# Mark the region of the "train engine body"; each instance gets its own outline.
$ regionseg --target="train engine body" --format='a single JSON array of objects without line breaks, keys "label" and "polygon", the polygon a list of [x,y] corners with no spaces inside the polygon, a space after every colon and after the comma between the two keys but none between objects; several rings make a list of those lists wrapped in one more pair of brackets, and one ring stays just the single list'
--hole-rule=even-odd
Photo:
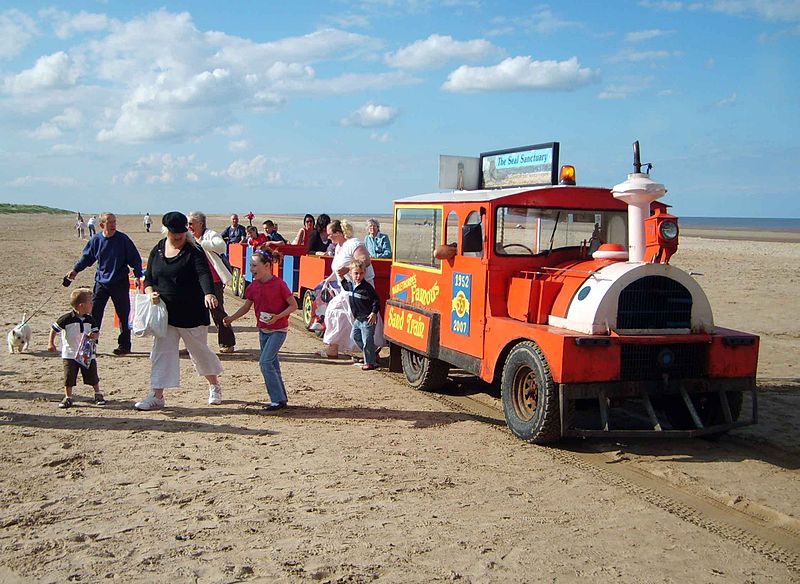
[{"label": "train engine body", "polygon": [[[391,345],[391,368],[403,371],[411,386],[432,391],[443,384],[452,366],[499,386],[506,422],[514,434],[527,441],[544,444],[566,436],[690,436],[719,433],[756,421],[755,380],[759,337],[715,326],[710,304],[699,284],[687,273],[667,263],[677,249],[677,218],[667,213],[667,206],[656,200],[666,191],[638,169],[613,189],[560,184],[451,191],[396,200],[394,211],[395,252],[385,313],[385,334]],[[745,394],[752,400],[749,419],[739,420]]]}]

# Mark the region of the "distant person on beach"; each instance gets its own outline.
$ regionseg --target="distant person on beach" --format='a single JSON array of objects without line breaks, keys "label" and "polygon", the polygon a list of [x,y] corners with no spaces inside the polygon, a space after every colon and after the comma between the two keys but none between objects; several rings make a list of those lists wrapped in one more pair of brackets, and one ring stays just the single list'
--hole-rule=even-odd
[{"label": "distant person on beach", "polygon": [[250,262],[250,269],[253,275],[253,282],[246,288],[244,305],[232,315],[225,318],[224,322],[228,325],[243,316],[253,307],[259,333],[260,353],[259,364],[271,401],[263,407],[267,411],[277,411],[287,406],[288,398],[280,368],[279,351],[287,336],[290,316],[297,307],[296,300],[283,279],[273,276],[272,266],[276,258],[271,250],[254,250]]},{"label": "distant person on beach", "polygon": [[322,212],[317,218],[315,227],[315,231],[311,233],[310,241],[309,245],[308,252],[312,254],[322,255],[327,253],[330,243],[330,242],[327,232],[327,227],[331,221],[330,217],[326,214]]},{"label": "distant person on beach", "polygon": [[97,266],[92,299],[93,303],[92,316],[99,329],[102,324],[104,310],[110,297],[120,323],[120,332],[118,338],[118,347],[112,351],[117,356],[131,353],[131,335],[128,323],[130,311],[129,280],[129,268],[133,269],[136,288],[143,275],[141,257],[135,245],[127,235],[116,228],[117,218],[113,213],[105,212],[99,215],[100,234],[87,242],[79,259],[75,264],[72,271],[67,274],[68,280],[74,280],[80,272],[97,262]]},{"label": "distant person on beach", "polygon": [[278,232],[275,223],[271,220],[265,220],[262,225],[267,239],[267,245],[282,245],[288,243],[286,239]]},{"label": "distant person on beach", "polygon": [[145,213],[143,220],[143,224],[145,228],[147,233],[149,233],[151,228],[152,222],[152,221],[151,217],[149,213]]},{"label": "distant person on beach", "polygon": [[308,251],[311,244],[311,237],[315,230],[315,220],[314,216],[310,214],[305,214],[303,221],[303,225],[292,242],[293,245],[304,245]]},{"label": "distant person on beach", "polygon": [[93,214],[87,222],[88,234],[90,238],[96,234],[96,218]]},{"label": "distant person on beach", "polygon": [[388,236],[384,233],[380,232],[380,225],[377,219],[371,218],[366,221],[367,234],[364,240],[364,244],[372,258],[391,258],[392,254],[391,245]]},{"label": "distant person on beach", "polygon": [[342,290],[348,292],[348,298],[353,317],[351,337],[352,342],[362,350],[364,363],[361,370],[370,371],[378,368],[375,335],[380,309],[380,303],[377,293],[372,285],[365,280],[365,267],[363,262],[359,260],[353,260],[350,265],[349,279],[343,276],[340,280]]},{"label": "distant person on beach", "polygon": [[255,217],[255,214],[251,211],[249,211],[245,216],[248,220],[248,225],[252,226],[252,222]]},{"label": "distant person on beach", "polygon": [[85,239],[86,223],[79,212],[77,215],[75,226],[77,232],[77,236],[81,239]]},{"label": "distant person on beach", "polygon": [[[369,254],[361,241],[353,235],[353,227],[346,221],[337,220],[330,223],[327,228],[329,238],[336,246],[333,260],[331,264],[332,274],[325,279],[331,282],[335,278],[349,277],[351,263],[355,260],[362,261],[365,272],[364,279],[374,287],[374,273]],[[351,335],[353,323],[353,315],[349,305],[348,294],[340,292],[329,302],[325,312],[325,330],[323,341],[329,346],[319,352],[321,356],[332,359],[338,358],[340,349],[346,347],[349,351],[352,346]]]},{"label": "distant person on beach", "polygon": [[209,310],[214,310],[218,305],[208,261],[201,247],[196,244],[193,236],[188,233],[188,218],[180,212],[172,211],[162,217],[162,231],[166,236],[150,251],[145,278],[145,293],[149,294],[152,303],[165,302],[168,315],[167,334],[163,337],[155,337],[150,355],[151,363],[150,393],[134,405],[136,410],[148,411],[165,407],[164,388],[179,387],[180,381],[179,343],[182,339],[197,373],[205,377],[209,384],[208,404],[215,405],[222,404],[222,392],[218,377],[224,369],[218,357],[208,346]]},{"label": "distant person on beach", "polygon": [[240,225],[238,214],[232,214],[230,218],[230,225],[223,230],[221,236],[227,244],[234,243],[246,242],[247,237],[247,233],[244,226]]},{"label": "distant person on beach", "polygon": [[[72,291],[70,298],[71,311],[59,317],[51,326],[48,342],[48,351],[56,352],[55,339],[57,334],[61,336],[61,350],[63,363],[65,396],[59,404],[59,408],[66,409],[73,406],[73,391],[77,381],[78,372],[80,371],[84,384],[93,386],[94,392],[93,402],[97,405],[105,405],[105,400],[100,388],[94,344],[99,334],[99,327],[91,316],[92,308],[92,292],[86,288],[79,288]],[[87,349],[86,359],[88,363],[84,366],[77,361],[84,335],[92,341]]]},{"label": "distant person on beach", "polygon": [[207,217],[204,213],[197,211],[191,211],[188,215],[188,228],[205,253],[211,270],[214,288],[214,293],[218,303],[217,307],[211,311],[212,318],[218,330],[218,336],[219,352],[224,353],[234,353],[236,341],[234,333],[232,328],[223,325],[223,319],[227,314],[224,308],[224,286],[232,280],[232,276],[221,256],[226,252],[226,244],[222,238],[217,232],[207,228]]}]

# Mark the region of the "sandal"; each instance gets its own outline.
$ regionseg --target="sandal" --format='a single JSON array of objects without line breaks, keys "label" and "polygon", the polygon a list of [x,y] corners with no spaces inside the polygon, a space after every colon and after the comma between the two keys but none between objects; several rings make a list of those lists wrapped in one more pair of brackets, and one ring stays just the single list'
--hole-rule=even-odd
[{"label": "sandal", "polygon": [[339,357],[338,353],[335,355],[329,355],[325,349],[321,349],[315,354],[328,359],[338,359]]}]

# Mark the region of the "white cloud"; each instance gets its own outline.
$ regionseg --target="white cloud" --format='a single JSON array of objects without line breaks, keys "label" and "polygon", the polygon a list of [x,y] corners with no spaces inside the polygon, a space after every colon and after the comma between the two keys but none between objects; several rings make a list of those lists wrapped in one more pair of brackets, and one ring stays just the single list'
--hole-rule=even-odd
[{"label": "white cloud", "polygon": [[39,176],[25,175],[6,183],[8,187],[23,187],[32,186],[40,184],[61,187],[70,187],[79,185],[78,181],[73,177],[59,176]]},{"label": "white cloud", "polygon": [[580,22],[567,20],[556,15],[547,4],[535,7],[532,14],[508,18],[501,16],[493,18],[491,22],[492,27],[488,35],[492,36],[509,35],[514,33],[519,29],[528,33],[543,35],[549,35],[564,29],[574,29],[584,27]]},{"label": "white cloud", "polygon": [[106,15],[98,13],[89,13],[84,11],[74,14],[58,10],[54,8],[48,8],[39,12],[40,16],[51,20],[57,37],[61,39],[66,39],[78,34],[90,32],[96,32],[105,30],[111,25],[111,21]]},{"label": "white cloud", "polygon": [[45,122],[28,134],[33,138],[43,140],[48,140],[61,138],[62,132],[57,125],[51,123]]},{"label": "white cloud", "polygon": [[266,168],[267,160],[265,156],[259,154],[251,160],[238,160],[231,163],[225,173],[230,177],[239,180],[253,179],[263,175]]},{"label": "white cloud", "polygon": [[634,62],[653,61],[666,59],[674,57],[680,57],[683,53],[680,51],[654,50],[650,51],[637,51],[630,49],[624,49],[609,57],[608,61],[613,63],[622,62]]},{"label": "white cloud", "polygon": [[355,126],[364,128],[371,127],[385,126],[391,124],[400,112],[396,108],[389,106],[371,103],[367,103],[346,117],[340,120],[341,126]]},{"label": "white cloud", "polygon": [[635,77],[624,77],[618,78],[604,88],[598,95],[598,99],[608,100],[625,99],[632,94],[650,90],[654,83],[655,79],[651,76],[637,76]]},{"label": "white cloud", "polygon": [[240,152],[249,149],[251,145],[248,140],[240,140],[238,141],[232,141],[228,143],[228,149],[232,152]]},{"label": "white cloud", "polygon": [[783,21],[792,22],[800,20],[800,3],[796,0],[714,0],[708,3],[709,9],[714,12],[718,12],[738,16],[755,16],[770,21]]},{"label": "white cloud", "polygon": [[374,131],[370,136],[370,140],[372,140],[381,143],[388,143],[391,139],[391,135],[387,132],[379,133]]},{"label": "white cloud", "polygon": [[5,91],[11,93],[26,93],[43,90],[69,87],[75,84],[80,74],[80,69],[77,63],[68,55],[62,51],[50,55],[39,57],[34,67],[16,75],[6,77],[4,81]]},{"label": "white cloud", "polygon": [[0,13],[0,59],[6,59],[14,57],[20,53],[37,33],[35,21],[29,16],[15,9],[11,9]]},{"label": "white cloud", "polygon": [[736,103],[737,99],[737,95],[735,92],[729,96],[720,99],[710,104],[710,108],[716,109],[728,107],[732,106]]},{"label": "white cloud", "polygon": [[68,107],[60,114],[51,119],[52,123],[63,129],[73,129],[79,126],[83,119],[81,111],[73,107]]},{"label": "white cloud", "polygon": [[625,42],[632,43],[638,43],[670,35],[675,31],[656,29],[649,29],[646,30],[630,32],[625,35]]},{"label": "white cloud", "polygon": [[420,69],[429,69],[444,66],[448,60],[479,61],[500,54],[500,50],[488,41],[481,39],[466,41],[456,41],[450,36],[432,34],[427,39],[418,41],[385,56],[386,63],[397,68]]},{"label": "white cloud", "polygon": [[145,184],[172,184],[182,178],[189,182],[197,182],[200,176],[205,170],[205,166],[197,163],[195,154],[176,156],[169,153],[164,154],[153,153],[138,159],[133,167],[120,175],[115,175],[112,179],[112,184],[122,183],[129,186],[141,182]]},{"label": "white cloud", "polygon": [[476,67],[462,66],[449,74],[447,81],[441,86],[445,91],[456,92],[554,90],[571,90],[595,82],[599,77],[599,72],[580,66],[576,57],[563,61],[535,61],[529,56],[520,56],[506,59],[497,65],[490,67]]}]

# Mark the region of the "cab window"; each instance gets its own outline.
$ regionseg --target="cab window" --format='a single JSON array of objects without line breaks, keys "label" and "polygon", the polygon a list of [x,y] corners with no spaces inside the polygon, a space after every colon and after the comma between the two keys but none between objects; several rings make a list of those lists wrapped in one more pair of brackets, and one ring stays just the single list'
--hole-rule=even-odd
[{"label": "cab window", "polygon": [[483,242],[484,228],[482,218],[483,216],[477,211],[473,211],[469,213],[465,222],[465,226],[478,226],[475,239],[477,239],[479,233],[480,241],[480,249],[476,249],[472,251],[464,251],[463,255],[470,257],[483,257]]},{"label": "cab window", "polygon": [[497,214],[495,241],[495,252],[501,255],[534,255],[562,248],[580,246],[585,242],[590,249],[595,248],[604,243],[618,243],[628,246],[627,213],[616,211],[590,211],[563,209],[544,209],[520,207],[498,207]]},{"label": "cab window", "polygon": [[396,218],[395,262],[436,268],[440,267],[440,261],[434,257],[434,251],[441,241],[442,213],[441,209],[435,208],[408,208],[404,207],[396,209]]}]

